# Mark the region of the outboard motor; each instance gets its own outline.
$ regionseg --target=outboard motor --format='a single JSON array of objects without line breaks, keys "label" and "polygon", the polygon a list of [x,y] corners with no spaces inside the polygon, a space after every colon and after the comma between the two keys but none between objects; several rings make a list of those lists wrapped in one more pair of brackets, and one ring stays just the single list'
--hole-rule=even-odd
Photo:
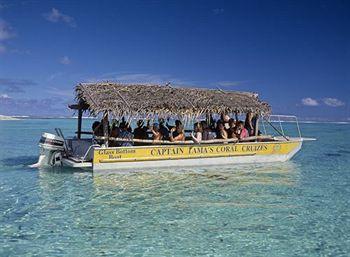
[{"label": "outboard motor", "polygon": [[63,154],[65,150],[64,143],[64,139],[61,137],[53,134],[47,133],[43,133],[41,138],[39,142],[40,152],[39,161],[35,164],[31,165],[31,167],[57,166],[61,166],[62,164],[62,154]]}]

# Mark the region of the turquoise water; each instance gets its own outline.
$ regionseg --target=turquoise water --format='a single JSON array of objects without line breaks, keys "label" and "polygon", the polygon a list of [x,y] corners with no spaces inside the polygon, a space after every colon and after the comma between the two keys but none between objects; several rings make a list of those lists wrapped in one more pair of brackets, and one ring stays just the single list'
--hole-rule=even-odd
[{"label": "turquoise water", "polygon": [[[301,124],[304,136],[316,137],[318,141],[305,143],[301,152],[290,162],[274,164],[152,170],[144,172],[126,172],[119,174],[95,175],[90,172],[74,172],[69,169],[56,168],[49,170],[29,169],[27,165],[36,162],[38,153],[37,143],[43,131],[53,131],[53,127],[61,127],[66,135],[75,129],[76,120],[23,120],[19,121],[0,121],[0,251],[0,257],[11,256],[350,256],[350,124]],[[90,127],[91,122],[87,121],[86,128]]]}]

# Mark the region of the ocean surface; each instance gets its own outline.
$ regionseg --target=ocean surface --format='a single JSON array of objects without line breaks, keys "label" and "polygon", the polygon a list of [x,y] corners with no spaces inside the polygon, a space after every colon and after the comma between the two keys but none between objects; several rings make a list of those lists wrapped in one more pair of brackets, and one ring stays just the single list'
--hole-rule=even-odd
[{"label": "ocean surface", "polygon": [[[272,164],[226,166],[148,170],[101,175],[90,172],[59,168],[51,169],[32,169],[27,166],[36,162],[38,155],[38,141],[42,132],[53,132],[55,127],[60,127],[68,137],[76,128],[76,119],[38,119],[36,120],[0,121],[0,256],[180,256],[350,256],[350,124],[300,124],[304,137],[317,137],[317,141],[305,142],[303,148],[291,162]],[[84,127],[90,128],[92,120],[84,120]]]}]

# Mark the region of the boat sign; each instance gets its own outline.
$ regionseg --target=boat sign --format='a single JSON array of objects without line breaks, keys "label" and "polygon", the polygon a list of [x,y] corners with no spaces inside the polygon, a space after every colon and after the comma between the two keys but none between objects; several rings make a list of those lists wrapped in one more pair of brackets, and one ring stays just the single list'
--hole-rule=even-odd
[{"label": "boat sign", "polygon": [[287,141],[283,142],[262,142],[242,143],[220,144],[200,145],[156,146],[143,146],[125,147],[103,148],[95,148],[93,162],[95,164],[121,162],[148,161],[165,160],[188,159],[220,157],[241,156],[264,155],[284,155],[290,153],[300,145],[300,142],[292,141],[294,142]]}]

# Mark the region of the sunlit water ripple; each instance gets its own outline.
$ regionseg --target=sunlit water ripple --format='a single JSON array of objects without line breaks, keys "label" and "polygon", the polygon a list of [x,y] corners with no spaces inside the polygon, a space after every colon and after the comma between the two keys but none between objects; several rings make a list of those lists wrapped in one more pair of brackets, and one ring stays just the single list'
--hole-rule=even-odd
[{"label": "sunlit water ripple", "polygon": [[41,131],[50,131],[57,126],[62,127],[65,135],[74,130],[76,125],[74,120],[24,120],[20,121],[0,121],[0,142],[3,147],[0,152],[0,256],[288,256],[350,256],[350,149],[348,145],[350,138],[350,126],[345,124],[302,124],[305,136],[317,137],[319,141],[307,143],[293,161],[275,164],[227,166],[147,170],[140,172],[126,171],[121,173],[97,174],[58,168],[47,170],[29,169],[27,165],[35,162],[38,154],[37,144]]}]

